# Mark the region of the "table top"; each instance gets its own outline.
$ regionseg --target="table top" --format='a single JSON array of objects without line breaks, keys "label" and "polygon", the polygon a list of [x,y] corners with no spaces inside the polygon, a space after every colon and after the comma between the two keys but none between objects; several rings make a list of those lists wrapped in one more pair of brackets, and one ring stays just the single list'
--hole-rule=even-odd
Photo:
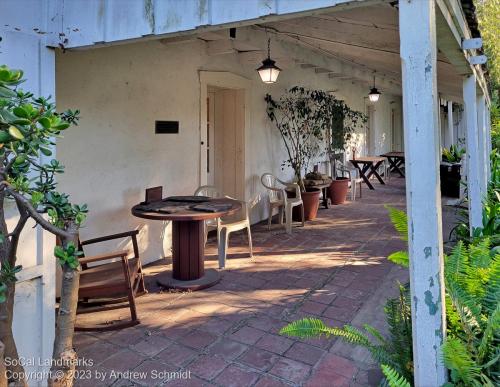
[{"label": "table top", "polygon": [[[175,212],[170,213],[142,210],[141,208],[145,203],[136,204],[131,210],[132,215],[141,218],[155,220],[188,221],[194,221],[211,219],[233,214],[242,209],[242,203],[237,200],[226,198],[210,198],[202,203],[197,203],[193,202],[188,204],[184,203],[164,201],[166,200],[164,198],[162,202],[155,202],[159,205],[163,205],[163,207],[167,207],[171,204],[175,208]],[[229,209],[216,212],[207,212],[190,209],[189,207],[198,204],[227,204],[232,206]],[[150,203],[150,205],[155,205],[155,203]]]},{"label": "table top", "polygon": [[361,157],[358,157],[355,159],[350,160],[350,162],[355,163],[357,162],[362,163],[375,163],[386,160],[383,158],[385,157],[369,156],[365,156]]},{"label": "table top", "polygon": [[405,157],[404,152],[398,151],[393,151],[382,154],[381,156],[386,157],[398,157],[403,158]]}]

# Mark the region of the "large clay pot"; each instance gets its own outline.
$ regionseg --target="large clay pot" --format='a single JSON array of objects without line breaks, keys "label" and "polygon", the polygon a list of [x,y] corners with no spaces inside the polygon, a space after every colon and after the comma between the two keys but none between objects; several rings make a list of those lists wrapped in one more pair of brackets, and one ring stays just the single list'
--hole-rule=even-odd
[{"label": "large clay pot", "polygon": [[321,191],[317,188],[308,188],[307,192],[302,192],[301,195],[303,201],[304,209],[304,217],[306,221],[314,220],[317,216],[319,205],[319,199]]},{"label": "large clay pot", "polygon": [[[319,198],[321,191],[317,188],[307,188],[307,192],[301,192],[301,197],[303,202],[304,208],[304,221],[315,220],[319,206]],[[298,222],[302,222],[302,211],[301,206],[295,206],[292,210],[292,217],[293,221]],[[295,192],[287,191],[287,195],[290,199],[295,197]]]},{"label": "large clay pot", "polygon": [[349,179],[345,177],[338,177],[337,179],[332,181],[329,188],[329,193],[331,204],[335,205],[342,204],[345,202],[347,195],[349,183]]}]

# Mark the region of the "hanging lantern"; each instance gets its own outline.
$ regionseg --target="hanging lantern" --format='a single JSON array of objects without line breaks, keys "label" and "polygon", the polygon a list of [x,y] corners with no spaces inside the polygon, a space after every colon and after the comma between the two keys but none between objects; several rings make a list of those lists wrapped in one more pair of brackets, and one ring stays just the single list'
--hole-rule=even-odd
[{"label": "hanging lantern", "polygon": [[260,76],[261,80],[265,83],[271,84],[276,82],[281,69],[275,65],[275,61],[270,58],[270,39],[268,39],[268,57],[262,62],[262,66],[260,66],[257,70]]},{"label": "hanging lantern", "polygon": [[371,88],[371,89],[368,96],[370,101],[375,103],[376,102],[378,101],[381,94],[377,89],[375,86],[375,78],[374,76],[374,81],[373,88]]}]

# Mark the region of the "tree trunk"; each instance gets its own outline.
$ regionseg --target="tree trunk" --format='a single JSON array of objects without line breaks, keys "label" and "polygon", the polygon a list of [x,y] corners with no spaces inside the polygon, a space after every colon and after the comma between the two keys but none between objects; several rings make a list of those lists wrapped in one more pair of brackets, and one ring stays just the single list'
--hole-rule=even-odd
[{"label": "tree trunk", "polygon": [[[7,368],[7,377],[12,386],[26,386],[24,368],[20,363],[16,344],[13,336],[12,327],[14,307],[15,283],[6,283],[7,288],[6,293],[6,301],[0,304],[0,340],[4,346],[4,357],[1,359],[8,359],[10,364]],[[0,232],[4,237],[4,242],[0,244],[0,261],[3,265],[6,261],[12,268],[15,264],[16,256],[9,253],[11,249],[10,242],[8,236],[8,229],[5,220],[4,204],[5,198],[5,190],[0,191]]]},{"label": "tree trunk", "polygon": [[[9,380],[10,386],[26,386],[24,368],[20,363],[17,348],[14,339],[12,329],[14,302],[15,283],[8,283],[7,288],[6,301],[0,304],[0,339],[4,346],[4,351],[3,356],[1,359],[3,365],[4,359],[9,359],[9,364],[7,367],[7,376]],[[0,378],[0,387],[1,385],[1,376]]]},{"label": "tree trunk", "polygon": [[7,387],[8,383],[6,369],[4,361],[5,346],[1,341],[0,343],[0,387]]},{"label": "tree trunk", "polygon": [[[75,270],[66,265],[62,266],[62,280],[60,304],[57,318],[55,339],[53,353],[53,363],[50,378],[48,382],[49,386],[66,387],[71,387],[73,384],[77,355],[73,348],[73,337],[78,299],[79,279],[79,269]],[[78,247],[78,234],[76,224],[72,223],[66,226],[66,231],[72,234],[72,238],[65,238],[61,241],[64,247],[71,241]]]}]

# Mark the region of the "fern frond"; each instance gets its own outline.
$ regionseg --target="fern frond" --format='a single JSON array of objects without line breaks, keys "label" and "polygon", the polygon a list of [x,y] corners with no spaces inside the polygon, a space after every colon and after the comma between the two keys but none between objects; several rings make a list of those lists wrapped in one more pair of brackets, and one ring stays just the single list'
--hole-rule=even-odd
[{"label": "fern frond", "polygon": [[401,375],[395,370],[389,366],[382,363],[381,368],[383,373],[388,383],[389,387],[411,387],[411,384]]},{"label": "fern frond", "polygon": [[332,329],[324,324],[322,320],[314,318],[304,318],[293,322],[284,327],[280,330],[280,334],[283,335],[301,338],[313,338],[320,337],[323,335],[328,336],[332,334]]},{"label": "fern frond", "polygon": [[408,241],[408,221],[407,214],[403,211],[387,205],[385,207],[389,212],[389,216],[394,227],[398,232],[402,240]]},{"label": "fern frond", "polygon": [[487,313],[491,314],[495,311],[497,306],[500,301],[500,253],[494,253],[491,259],[490,268],[489,279],[488,283],[485,288],[485,293],[483,301],[483,308]]},{"label": "fern frond", "polygon": [[459,339],[452,337],[448,337],[445,341],[442,347],[444,365],[451,371],[451,378],[454,383],[461,382],[467,386],[471,386],[480,385],[481,373],[481,369],[474,361],[471,357],[466,347]]},{"label": "fern frond", "polygon": [[401,266],[405,267],[409,267],[409,255],[407,251],[398,251],[391,254],[387,257],[390,261]]},{"label": "fern frond", "polygon": [[462,241],[459,241],[452,251],[450,255],[446,257],[445,262],[445,275],[456,279],[460,274],[464,274],[469,265],[469,260],[468,256],[467,249]]},{"label": "fern frond", "polygon": [[446,279],[446,289],[451,301],[453,307],[460,318],[459,323],[462,330],[468,337],[468,341],[473,341],[477,332],[480,327],[481,315],[481,308],[475,301],[471,295],[461,288],[459,284],[452,279]]},{"label": "fern frond", "polygon": [[498,346],[494,344],[495,339],[495,335],[497,335],[500,330],[500,304],[497,305],[495,312],[491,314],[487,321],[478,349],[477,360],[480,365],[485,360],[483,359],[489,358],[488,355],[491,351],[492,354],[495,350],[498,350]]},{"label": "fern frond", "polygon": [[368,324],[364,324],[363,327],[370,335],[377,339],[379,343],[383,345],[387,345],[387,341],[386,340],[383,336],[377,329],[372,326]]}]

